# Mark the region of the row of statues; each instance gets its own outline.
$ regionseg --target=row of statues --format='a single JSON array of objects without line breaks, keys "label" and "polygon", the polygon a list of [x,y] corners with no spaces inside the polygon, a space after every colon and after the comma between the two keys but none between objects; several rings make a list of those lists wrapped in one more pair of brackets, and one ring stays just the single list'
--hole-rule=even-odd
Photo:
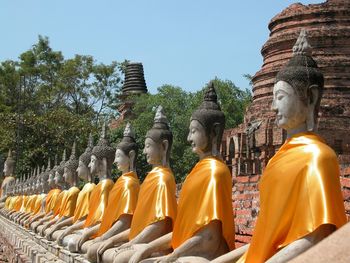
[{"label": "row of statues", "polygon": [[[210,262],[218,263],[229,262],[287,262],[316,244],[346,223],[346,218],[339,178],[339,167],[335,153],[314,130],[323,89],[323,76],[311,55],[311,49],[303,29],[293,49],[293,56],[286,65],[277,75],[273,91],[273,109],[276,113],[276,125],[286,130],[287,140],[270,160],[264,171],[259,184],[260,196],[260,210],[251,243],[235,249],[234,222],[232,203],[232,179],[228,168],[220,156],[219,149],[225,124],[225,117],[220,108],[214,86],[210,83],[200,106],[192,115],[187,139],[199,160],[184,181],[178,201],[176,197],[176,186],[174,176],[169,165],[169,160],[173,138],[166,116],[161,106],[157,108],[153,126],[146,134],[143,152],[152,168],[141,185],[136,172],[136,158],[138,151],[131,125],[126,126],[122,140],[115,149],[110,146],[104,125],[98,143],[94,147],[91,137],[84,153],[77,159],[74,144],[71,155],[67,162],[64,154],[61,163],[51,168],[50,164],[29,179],[19,181],[6,193],[1,214],[6,217],[73,252],[83,253],[90,262]],[[122,173],[115,183],[111,179],[111,169],[114,162]],[[78,177],[86,183],[81,190],[77,187]],[[95,176],[99,179],[98,185],[93,184]],[[8,161],[5,170],[10,166]]]}]

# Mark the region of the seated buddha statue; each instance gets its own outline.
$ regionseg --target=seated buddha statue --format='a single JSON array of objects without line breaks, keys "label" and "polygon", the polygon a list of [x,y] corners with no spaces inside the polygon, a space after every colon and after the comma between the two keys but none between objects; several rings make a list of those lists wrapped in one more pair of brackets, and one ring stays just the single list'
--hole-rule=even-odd
[{"label": "seated buddha statue", "polygon": [[220,155],[219,149],[225,124],[225,117],[217,101],[217,97],[213,82],[210,82],[206,91],[204,100],[197,110],[191,116],[187,140],[191,144],[192,150],[199,157],[199,161],[185,179],[178,201],[178,211],[174,226],[173,231],[139,248],[129,262],[138,262],[155,254],[167,250],[173,251],[165,256],[150,259],[146,262],[201,262],[213,259],[228,252],[234,248],[234,226],[232,202],[232,180],[230,172]]},{"label": "seated buddha statue", "polygon": [[86,182],[83,187],[78,196],[75,210],[74,215],[59,223],[57,223],[51,227],[49,233],[47,233],[46,238],[49,240],[56,240],[63,232],[66,228],[72,225],[77,222],[84,221],[88,215],[89,209],[89,205],[92,192],[96,186],[93,182],[92,177],[88,165],[90,161],[93,144],[93,139],[90,133],[88,145],[83,154],[79,158],[78,163],[71,169],[65,168],[67,169],[66,173],[70,178],[71,174],[76,172],[78,177],[83,181]]},{"label": "seated buddha statue", "polygon": [[0,208],[3,208],[7,197],[7,187],[10,183],[15,181],[14,173],[14,169],[15,161],[12,156],[12,152],[13,151],[9,150],[7,158],[4,163],[4,171],[3,169],[4,177],[5,177],[2,182],[0,190]]},{"label": "seated buddha statue", "polygon": [[100,181],[96,187],[92,191],[89,204],[89,210],[86,219],[78,221],[63,231],[57,239],[58,244],[62,244],[67,247],[70,252],[77,252],[81,251],[81,246],[89,237],[97,232],[100,223],[104,212],[107,206],[108,198],[110,191],[114,184],[111,178],[111,171],[115,155],[115,151],[113,147],[111,147],[107,138],[106,124],[104,123],[99,141],[96,146],[93,147],[89,165],[91,174],[98,177]]},{"label": "seated buddha statue", "polygon": [[213,261],[217,262],[287,262],[310,248],[346,223],[346,218],[339,177],[339,165],[335,153],[316,132],[316,121],[324,85],[324,78],[311,54],[311,48],[306,37],[306,31],[302,30],[293,49],[293,55],[285,67],[278,72],[273,90],[273,97],[272,108],[276,113],[276,123],[278,127],[284,129],[287,134],[287,139],[268,163],[262,175],[259,186],[260,194],[260,210],[250,245],[242,248],[238,252],[234,251]]},{"label": "seated buddha statue", "polygon": [[43,219],[39,221],[40,225],[36,227],[36,231],[42,236],[45,236],[45,232],[47,228],[48,228],[54,223],[61,218],[60,213],[61,211],[65,209],[65,208],[64,204],[68,204],[64,202],[67,197],[68,190],[70,186],[65,180],[63,176],[64,172],[64,168],[66,161],[66,150],[63,150],[62,160],[59,165],[55,166],[53,170],[52,171],[54,174],[54,180],[56,185],[60,187],[62,191],[61,191],[57,197],[55,204],[52,211],[52,214],[46,215]]},{"label": "seated buddha statue", "polygon": [[115,183],[109,195],[107,208],[104,212],[98,231],[93,237],[94,239],[85,242],[82,246],[82,251],[84,254],[87,250],[87,257],[90,262],[97,262],[97,249],[102,245],[110,238],[130,228],[133,215],[135,211],[140,184],[136,174],[136,169],[137,145],[135,140],[135,136],[132,130],[130,123],[128,123],[124,131],[123,140],[116,146],[115,160],[118,170],[122,172],[122,174]]},{"label": "seated buddha statue", "polygon": [[10,219],[12,219],[13,215],[19,212],[22,205],[23,199],[23,187],[22,189],[23,183],[23,178],[19,178],[21,179],[16,179],[15,191],[15,195],[13,197],[13,204],[12,209],[4,212],[0,212]]},{"label": "seated buddha statue", "polygon": [[73,145],[71,155],[68,161],[64,163],[63,167],[59,167],[56,173],[63,176],[63,179],[68,186],[68,188],[64,196],[63,196],[59,211],[55,218],[46,223],[44,228],[42,231],[45,236],[50,232],[50,227],[55,224],[61,223],[66,219],[73,216],[76,206],[78,196],[80,191],[77,186],[78,180],[77,176],[76,171],[78,165],[78,161],[76,157],[76,144],[74,141]]},{"label": "seated buddha statue", "polygon": [[58,167],[57,162],[57,156],[55,156],[55,164],[53,168],[51,170],[51,167],[47,169],[48,176],[48,180],[47,180],[49,188],[51,189],[49,192],[45,201],[45,211],[39,215],[37,220],[31,224],[30,228],[35,232],[37,232],[38,225],[39,226],[44,224],[44,223],[49,221],[56,212],[59,209],[62,196],[61,184],[56,184],[55,178],[55,174]]},{"label": "seated buddha statue", "polygon": [[137,202],[130,229],[122,232],[106,240],[97,250],[97,258],[99,262],[127,262],[134,253],[136,248],[152,241],[172,231],[177,212],[177,206],[175,194],[176,190],[176,186],[174,177],[169,165],[169,161],[173,137],[166,115],[164,113],[162,106],[158,106],[155,116],[153,127],[147,132],[145,140],[145,146],[143,152],[146,156],[147,162],[152,166],[152,170],[148,173],[141,186]]}]

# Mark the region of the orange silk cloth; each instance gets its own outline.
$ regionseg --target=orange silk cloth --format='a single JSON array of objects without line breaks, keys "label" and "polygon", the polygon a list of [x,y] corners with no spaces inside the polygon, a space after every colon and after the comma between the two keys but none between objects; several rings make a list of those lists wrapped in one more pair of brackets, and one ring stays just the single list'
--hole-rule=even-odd
[{"label": "orange silk cloth", "polygon": [[67,217],[71,217],[75,214],[74,213],[76,206],[78,196],[80,191],[78,187],[72,186],[74,187],[69,188],[63,198],[61,204],[59,212],[59,217],[63,217],[63,216]]},{"label": "orange silk cloth", "polygon": [[26,210],[26,209],[29,199],[30,196],[24,195],[23,198],[22,205],[20,209],[21,212],[25,212]]},{"label": "orange silk cloth", "polygon": [[26,203],[26,208],[25,212],[29,213],[34,211],[35,202],[37,198],[37,195],[32,195],[30,196],[29,196],[27,204]]},{"label": "orange silk cloth", "polygon": [[90,199],[92,192],[95,188],[97,186],[93,183],[86,183],[83,188],[80,192],[77,199],[77,204],[74,212],[73,221],[74,223],[78,220],[82,218],[87,215],[89,211],[89,207]]},{"label": "orange silk cloth", "polygon": [[46,195],[47,194],[40,194],[42,195],[38,195],[35,202],[34,206],[34,210],[33,211],[34,215],[35,215],[40,212],[40,211],[42,207],[42,203]]},{"label": "orange silk cloth", "polygon": [[60,210],[62,202],[63,202],[63,198],[64,199],[67,192],[67,190],[62,190],[64,191],[61,191],[57,197],[52,211],[53,211],[53,217],[57,216],[58,215],[59,215]]},{"label": "orange silk cloth", "polygon": [[167,217],[171,218],[174,225],[177,212],[177,206],[175,194],[176,188],[175,180],[171,169],[166,167],[155,167],[147,175],[141,186],[136,207],[133,217],[129,236],[129,240],[131,240],[139,234],[144,228],[153,223],[164,219]]},{"label": "orange silk cloth", "polygon": [[134,214],[137,202],[138,195],[140,187],[140,183],[135,172],[129,172],[124,174],[117,180],[109,194],[108,203],[107,207],[103,215],[101,225],[98,232],[96,236],[100,236],[109,230],[114,223],[118,220],[121,215],[126,214]]},{"label": "orange silk cloth", "polygon": [[197,163],[185,180],[180,194],[178,206],[178,212],[173,231],[172,240],[172,246],[174,249],[180,246],[197,232],[212,221],[217,220],[221,222],[222,230],[222,235],[230,249],[234,249],[234,225],[232,201],[232,178],[229,170],[225,163],[216,157],[207,157]]},{"label": "orange silk cloth", "polygon": [[18,196],[17,195],[16,201],[14,205],[13,210],[17,211],[21,211],[20,210],[22,206],[22,204],[24,199],[22,195]]},{"label": "orange silk cloth", "polygon": [[103,214],[107,206],[108,202],[108,197],[111,189],[112,189],[114,182],[110,179],[105,179],[101,181],[100,181],[93,191],[90,198],[89,211],[87,218],[85,222],[84,227],[85,228],[92,226],[101,221],[102,219]]},{"label": "orange silk cloth", "polygon": [[55,205],[56,200],[58,196],[61,192],[61,190],[59,189],[54,189],[50,190],[48,194],[47,193],[45,208],[45,213],[47,214],[53,210]]},{"label": "orange silk cloth", "polygon": [[307,132],[298,134],[287,140],[269,162],[262,176],[259,187],[260,191],[260,211],[249,249],[238,262],[264,262],[275,254],[278,250],[316,230],[320,226],[324,224],[332,224],[338,228],[346,223],[345,211],[339,177],[339,167],[335,153],[320,137],[313,133]]}]

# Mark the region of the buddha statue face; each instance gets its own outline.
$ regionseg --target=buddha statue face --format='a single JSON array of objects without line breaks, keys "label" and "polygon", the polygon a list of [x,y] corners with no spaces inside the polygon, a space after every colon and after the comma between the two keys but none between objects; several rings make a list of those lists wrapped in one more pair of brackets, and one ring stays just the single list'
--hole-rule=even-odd
[{"label": "buddha statue face", "polygon": [[146,138],[145,141],[145,146],[143,152],[146,156],[147,162],[152,165],[161,165],[164,157],[167,153],[168,144],[166,140],[165,140],[161,142],[156,142],[150,138]]},{"label": "buddha statue face", "polygon": [[98,173],[101,168],[101,162],[95,155],[91,155],[91,157],[90,162],[88,166],[90,169],[91,174],[95,174],[94,175]]},{"label": "buddha statue face", "polygon": [[47,181],[48,185],[52,188],[55,187],[56,183],[55,185],[55,179],[54,172],[51,170],[49,174],[48,180]]},{"label": "buddha statue face", "polygon": [[201,155],[205,153],[208,148],[209,141],[207,135],[206,130],[200,122],[196,120],[192,120],[190,123],[189,129],[189,133],[187,139],[190,144],[191,144],[192,150],[195,154]]},{"label": "buddha statue face", "polygon": [[65,182],[69,184],[70,185],[72,185],[76,180],[76,176],[77,176],[76,172],[77,168],[73,167],[76,169],[70,169],[69,167],[65,167],[64,170],[63,179],[64,177]]},{"label": "buddha statue face", "polygon": [[63,185],[64,183],[64,179],[62,175],[57,170],[55,173],[54,181],[56,185]]},{"label": "buddha statue face", "polygon": [[130,160],[129,156],[124,153],[121,149],[117,149],[116,152],[115,159],[114,163],[116,163],[118,170],[122,171],[124,173],[129,171],[130,169]]},{"label": "buddha statue face", "polygon": [[76,171],[77,173],[79,178],[85,181],[87,181],[90,175],[90,169],[85,164],[83,161],[79,160],[79,162],[78,167]]}]

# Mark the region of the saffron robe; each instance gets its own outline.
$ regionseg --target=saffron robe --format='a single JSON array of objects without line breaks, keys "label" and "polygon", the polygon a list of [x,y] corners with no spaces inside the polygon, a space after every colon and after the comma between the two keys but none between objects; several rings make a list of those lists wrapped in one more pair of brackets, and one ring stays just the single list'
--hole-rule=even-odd
[{"label": "saffron robe", "polygon": [[129,236],[129,240],[131,240],[135,237],[146,227],[151,224],[169,217],[174,225],[177,212],[177,206],[175,194],[176,190],[176,183],[171,169],[166,167],[155,167],[150,171],[141,185],[138,199],[132,222]]},{"label": "saffron robe", "polygon": [[264,262],[270,258],[282,248],[299,239],[313,232],[320,226],[324,224],[331,224],[338,228],[346,223],[345,211],[339,177],[339,165],[334,151],[317,135],[311,132],[297,134],[287,140],[269,162],[265,169],[259,185],[260,193],[260,211],[249,249],[237,262]]},{"label": "saffron robe", "polygon": [[45,213],[47,214],[51,212],[54,208],[56,200],[58,196],[61,192],[61,190],[59,189],[54,189],[50,190],[48,194],[47,193],[45,208]]},{"label": "saffron robe", "polygon": [[95,237],[101,236],[111,228],[114,223],[118,220],[120,216],[124,214],[128,214],[133,215],[135,210],[139,191],[140,187],[140,183],[135,172],[128,172],[119,177],[115,183],[109,195],[107,208],[104,212],[99,230]]},{"label": "saffron robe", "polygon": [[47,194],[41,194],[37,196],[34,206],[33,214],[35,215],[40,212],[42,207],[42,203],[46,195]]},{"label": "saffron robe", "polygon": [[63,216],[67,217],[71,217],[75,214],[74,213],[76,206],[77,199],[80,191],[77,187],[73,186],[74,187],[69,188],[66,193],[62,200],[61,205],[59,212],[59,217],[63,217]]},{"label": "saffron robe", "polygon": [[74,212],[73,219],[73,223],[87,215],[89,211],[89,207],[90,199],[92,192],[95,188],[97,186],[93,183],[86,183],[83,188],[80,192],[77,199],[77,204]]},{"label": "saffron robe", "polygon": [[198,162],[186,178],[183,184],[179,199],[178,208],[178,212],[173,231],[172,240],[172,246],[174,249],[178,247],[191,237],[195,235],[195,233],[214,220],[220,221],[222,228],[222,235],[230,249],[234,249],[234,224],[232,202],[232,178],[229,170],[222,160],[214,157],[207,157]]},{"label": "saffron robe", "polygon": [[108,204],[108,199],[109,193],[112,188],[114,183],[111,179],[105,179],[100,181],[91,194],[89,208],[89,212],[87,218],[85,222],[84,227],[85,228],[92,226],[101,221],[102,219],[103,214]]},{"label": "saffron robe", "polygon": [[64,191],[61,191],[57,197],[52,211],[53,211],[53,217],[51,218],[57,217],[55,216],[59,215],[60,210],[62,203],[63,199],[64,199],[67,192],[67,190],[62,190]]}]

